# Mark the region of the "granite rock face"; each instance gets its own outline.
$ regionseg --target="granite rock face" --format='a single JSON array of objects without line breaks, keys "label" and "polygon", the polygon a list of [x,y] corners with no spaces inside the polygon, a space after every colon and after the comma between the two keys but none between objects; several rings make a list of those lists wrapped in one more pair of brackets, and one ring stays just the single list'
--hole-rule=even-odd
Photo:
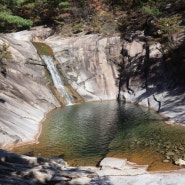
[{"label": "granite rock face", "polygon": [[50,37],[44,41],[53,49],[55,56],[59,62],[62,69],[67,79],[70,84],[82,97],[86,101],[96,101],[103,100],[116,99],[118,92],[117,80],[118,76],[117,66],[120,61],[121,42],[119,37],[114,37],[108,38],[97,35],[87,35],[83,36],[77,37],[64,38],[57,36]]},{"label": "granite rock face", "polygon": [[[50,110],[61,105],[48,87],[48,82],[49,80],[46,74],[46,67],[39,57],[35,48],[31,42],[33,40],[43,39],[51,34],[51,30],[39,27],[29,31],[24,31],[0,36],[0,46],[5,45],[9,47],[7,51],[11,57],[1,59],[1,68],[0,79],[1,83],[0,88],[1,92],[0,97],[0,135],[1,139],[0,144],[0,148],[7,148],[18,143],[34,141],[39,131],[41,121],[49,110]],[[117,78],[118,78],[117,65],[120,61],[120,54],[121,46],[119,37],[106,38],[98,35],[88,35],[80,37],[65,38],[54,36],[50,37],[44,41],[51,46],[55,55],[59,62],[58,67],[64,74],[65,77],[68,82],[85,101],[94,101],[116,99],[118,93]]]},{"label": "granite rock face", "polygon": [[9,35],[3,35],[0,39],[0,46],[5,45],[9,47],[7,51],[9,56],[7,58],[1,59],[1,63],[4,69],[4,74],[1,70],[0,77],[0,139],[0,147],[5,148],[20,142],[29,142],[34,140],[39,131],[40,122],[48,111],[56,107],[60,106],[59,102],[54,96],[51,91],[47,86],[47,79],[45,74],[46,70],[34,47],[31,42],[20,40],[15,39]]},{"label": "granite rock face", "polygon": [[[123,64],[122,69],[120,74],[120,78],[119,89],[120,89],[119,98],[122,99],[152,108],[162,114],[166,116],[166,120],[170,122],[185,123],[185,85],[185,79],[179,78],[174,72],[172,65],[168,63],[170,62],[170,58],[165,57],[164,53],[162,51],[162,47],[158,42],[147,45],[147,38],[141,33],[136,35],[133,40],[125,41],[123,47],[122,51],[123,59]],[[176,34],[173,38],[174,39],[173,45],[180,46],[180,38],[183,41],[182,37],[185,39],[185,34],[183,37],[181,33],[179,38]],[[185,69],[183,65],[179,68]],[[177,43],[175,45],[175,40]]]},{"label": "granite rock face", "polygon": [[[125,41],[122,48],[119,37],[108,38],[97,35],[86,35],[79,37],[64,38],[57,36],[52,36],[44,41],[51,46],[59,63],[58,66],[64,74],[66,79],[78,93],[82,96],[85,101],[89,101],[115,99],[119,93],[119,99],[123,99],[150,107],[169,117],[169,121],[185,123],[185,109],[184,104],[185,98],[185,90],[183,81],[179,84],[172,74],[165,71],[164,58],[160,51],[161,46],[157,43],[147,46],[143,35],[138,35],[129,41]],[[34,141],[39,131],[39,124],[49,110],[60,106],[59,102],[48,87],[48,80],[46,76],[46,67],[42,62],[30,40],[39,38],[39,32],[31,32],[31,36],[27,31],[18,33],[0,36],[0,46],[7,45],[10,56],[0,60],[0,144],[0,148],[7,148],[21,142],[27,142]],[[184,184],[185,173],[184,169],[175,171],[151,173],[147,171],[147,166],[141,166],[131,163],[124,159],[106,158],[100,163],[100,168],[92,167],[68,167],[63,159],[47,159],[32,157],[22,156],[0,150],[0,184],[89,184],[110,184],[114,185],[131,184],[179,184]],[[121,63],[120,50],[122,53],[124,61],[120,74],[118,74],[117,65]],[[48,36],[49,33],[41,37]]]}]

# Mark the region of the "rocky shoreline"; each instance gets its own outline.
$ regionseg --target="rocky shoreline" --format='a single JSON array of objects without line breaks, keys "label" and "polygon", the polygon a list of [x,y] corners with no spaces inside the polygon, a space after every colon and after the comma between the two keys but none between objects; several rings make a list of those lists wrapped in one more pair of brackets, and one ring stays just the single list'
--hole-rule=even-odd
[{"label": "rocky shoreline", "polygon": [[52,109],[45,113],[42,120],[39,122],[38,131],[33,139],[29,141],[24,142],[20,142],[6,145],[7,146],[0,148],[2,149],[10,152],[13,151],[14,148],[19,147],[26,146],[24,145],[37,144],[39,141],[38,140],[42,131],[42,125],[46,118],[47,118],[47,114],[55,109],[56,109],[56,107]]},{"label": "rocky shoreline", "polygon": [[57,158],[46,159],[42,158],[30,157],[0,150],[0,185],[17,185],[15,184],[23,185],[39,185],[43,184],[64,185],[99,185],[97,184],[106,185],[127,185],[131,184],[142,185],[156,184],[157,185],[174,184],[183,185],[185,176],[185,169],[178,170],[174,171],[152,172],[147,172],[147,166],[142,165],[138,165],[130,162],[125,159],[111,158],[104,158],[100,163],[99,167],[86,166],[82,167],[72,167],[68,166],[64,160]]}]

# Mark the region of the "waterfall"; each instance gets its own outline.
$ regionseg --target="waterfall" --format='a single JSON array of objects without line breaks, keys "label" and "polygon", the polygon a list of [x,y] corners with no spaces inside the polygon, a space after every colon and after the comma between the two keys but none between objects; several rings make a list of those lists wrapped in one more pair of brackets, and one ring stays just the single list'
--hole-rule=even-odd
[{"label": "waterfall", "polygon": [[44,61],[52,77],[52,78],[54,85],[59,92],[60,92],[64,100],[66,105],[70,105],[74,104],[72,102],[73,98],[71,94],[68,91],[64,85],[62,78],[54,64],[54,58],[52,56],[46,55],[41,55],[42,60]]}]

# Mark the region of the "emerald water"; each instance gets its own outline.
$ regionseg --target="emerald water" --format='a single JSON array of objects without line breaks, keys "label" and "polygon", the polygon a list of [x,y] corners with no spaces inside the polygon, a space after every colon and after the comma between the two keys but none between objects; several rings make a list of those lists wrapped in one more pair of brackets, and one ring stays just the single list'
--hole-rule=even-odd
[{"label": "emerald water", "polygon": [[185,144],[185,129],[181,126],[169,125],[165,124],[159,116],[153,112],[149,111],[148,109],[142,108],[132,104],[125,104],[121,102],[113,101],[105,101],[103,102],[95,102],[79,104],[62,108],[58,108],[48,114],[46,121],[44,121],[42,133],[39,139],[39,144],[30,145],[18,148],[15,149],[15,152],[34,156],[51,157],[60,157],[67,161],[71,165],[75,166],[84,165],[97,165],[100,160],[106,156],[125,157],[132,161],[142,164],[149,164],[151,169],[157,170],[162,168],[169,169],[173,169],[173,163],[176,158],[184,158]]}]

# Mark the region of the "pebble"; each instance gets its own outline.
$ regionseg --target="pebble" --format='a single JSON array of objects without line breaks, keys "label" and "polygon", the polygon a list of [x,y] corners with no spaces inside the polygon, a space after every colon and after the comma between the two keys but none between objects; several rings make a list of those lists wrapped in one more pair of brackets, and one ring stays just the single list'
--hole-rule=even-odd
[{"label": "pebble", "polygon": [[170,156],[166,156],[166,159],[169,160],[170,160]]},{"label": "pebble", "polygon": [[170,161],[171,160],[166,159],[162,161],[165,163],[169,163]]},{"label": "pebble", "polygon": [[170,151],[165,154],[168,156],[174,156],[175,154],[176,153]]}]

